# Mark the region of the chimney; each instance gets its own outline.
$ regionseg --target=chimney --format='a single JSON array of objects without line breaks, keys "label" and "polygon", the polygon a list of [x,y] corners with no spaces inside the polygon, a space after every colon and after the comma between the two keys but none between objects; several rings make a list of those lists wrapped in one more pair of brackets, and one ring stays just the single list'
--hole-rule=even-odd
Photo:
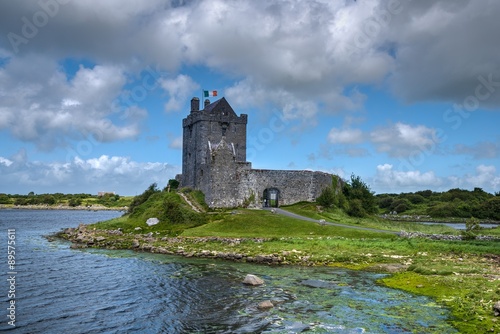
[{"label": "chimney", "polygon": [[205,99],[204,104],[204,108],[205,108],[210,104],[210,100],[209,99]]},{"label": "chimney", "polygon": [[198,111],[199,111],[200,106],[200,102],[199,98],[195,97],[194,96],[191,100],[191,112]]}]

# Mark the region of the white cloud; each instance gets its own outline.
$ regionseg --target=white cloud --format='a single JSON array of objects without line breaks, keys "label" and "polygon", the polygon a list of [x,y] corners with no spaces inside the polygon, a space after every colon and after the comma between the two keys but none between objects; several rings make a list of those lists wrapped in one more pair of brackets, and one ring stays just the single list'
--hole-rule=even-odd
[{"label": "white cloud", "polygon": [[476,167],[474,174],[466,174],[460,177],[455,175],[448,178],[451,187],[456,188],[462,188],[471,189],[477,187],[482,188],[487,191],[492,192],[500,191],[500,174],[498,174],[495,166],[491,165],[485,165],[481,164]]},{"label": "white cloud", "polygon": [[182,149],[183,145],[183,137],[181,136],[176,137],[169,135],[169,143],[168,147],[174,149]]},{"label": "white cloud", "polygon": [[153,162],[136,162],[127,157],[101,155],[97,158],[83,159],[76,157],[71,161],[63,163],[59,162],[26,161],[17,163],[0,156],[0,182],[3,192],[16,193],[26,193],[33,191],[37,193],[56,192],[70,193],[79,192],[83,189],[88,192],[95,193],[100,190],[114,191],[122,195],[134,195],[143,191],[150,184],[155,182],[161,187],[166,185],[168,179],[173,178],[180,169],[167,163]]},{"label": "white cloud", "polygon": [[433,171],[424,172],[416,171],[402,171],[394,170],[391,164],[377,165],[376,174],[374,178],[374,188],[379,189],[379,192],[405,192],[426,189],[430,188],[435,189],[443,184],[441,178],[437,177]]},{"label": "white cloud", "polygon": [[165,111],[168,112],[176,111],[180,111],[182,107],[195,91],[200,89],[200,86],[190,77],[186,75],[180,74],[176,78],[172,79],[160,79],[160,84],[163,89],[167,92],[169,96],[169,100],[165,105]]},{"label": "white cloud", "polygon": [[364,138],[363,133],[360,129],[356,129],[348,128],[342,129],[332,128],[328,135],[328,141],[333,144],[358,144],[362,142]]},{"label": "white cloud", "polygon": [[477,187],[481,188],[488,192],[493,193],[500,190],[500,177],[495,166],[489,165],[478,165],[473,174],[468,173],[461,175],[456,175],[445,177],[439,177],[432,171],[422,172],[418,170],[408,171],[403,171],[395,170],[391,164],[377,165],[376,175],[373,179],[373,184],[378,193],[407,192],[429,189],[436,191],[445,191],[449,189],[456,188],[467,189],[471,190]]},{"label": "white cloud", "polygon": [[12,164],[13,164],[13,161],[10,160],[2,157],[0,157],[0,164],[5,166],[8,167]]},{"label": "white cloud", "polygon": [[434,152],[441,141],[436,130],[422,125],[413,126],[400,122],[396,123],[396,124],[386,127],[373,130],[370,134],[370,140],[375,146],[378,152],[383,152],[388,154],[393,157],[406,157],[417,152]]},{"label": "white cloud", "polygon": [[[15,58],[0,70],[0,98],[2,102],[0,121],[0,130],[5,129],[11,132],[13,136],[21,140],[34,142],[41,149],[50,150],[57,146],[63,146],[68,139],[80,139],[92,134],[98,140],[103,142],[134,138],[140,134],[140,122],[146,116],[146,112],[138,113],[137,108],[132,105],[118,111],[113,105],[127,81],[126,75],[120,67],[115,66],[98,65],[92,68],[79,67],[73,78],[68,80],[65,73],[58,67],[55,61],[42,57],[32,55],[25,58]],[[120,125],[113,119],[117,113],[121,121]]]}]

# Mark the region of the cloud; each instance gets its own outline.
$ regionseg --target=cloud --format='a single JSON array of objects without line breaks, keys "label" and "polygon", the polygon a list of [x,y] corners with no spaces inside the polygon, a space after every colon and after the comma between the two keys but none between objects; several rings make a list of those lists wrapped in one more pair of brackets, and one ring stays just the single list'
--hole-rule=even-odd
[{"label": "cloud", "polygon": [[364,139],[363,132],[359,129],[342,129],[332,128],[328,135],[328,141],[333,144],[357,144],[361,143]]},{"label": "cloud", "polygon": [[463,176],[451,176],[447,179],[451,187],[456,188],[464,188],[471,189],[477,187],[483,188],[485,190],[491,192],[495,192],[500,190],[500,176],[497,172],[496,167],[491,165],[485,165],[481,164],[476,167],[474,174],[466,174]]},{"label": "cloud", "polygon": [[406,172],[394,170],[391,164],[377,165],[376,174],[374,178],[374,188],[380,189],[383,192],[393,192],[396,190],[399,192],[414,191],[429,188],[436,188],[443,184],[443,180],[435,175],[434,171],[430,171],[423,173],[419,171],[406,171]]},{"label": "cloud", "polygon": [[492,42],[496,33],[500,28],[500,23],[497,18],[500,11],[500,2],[487,0],[471,1],[467,0],[455,1],[422,1],[407,3],[405,8],[391,23],[392,28],[385,37],[387,41],[394,44],[395,60],[399,67],[391,74],[390,83],[395,93],[406,101],[441,100],[462,103],[467,96],[474,96],[476,87],[481,83],[479,77],[487,78],[491,75],[496,83],[495,92],[481,102],[482,106],[498,106],[500,102],[500,66],[495,56],[500,53],[500,45]]},{"label": "cloud", "polygon": [[7,129],[15,138],[25,141],[32,142],[42,150],[50,150],[57,146],[64,146],[68,139],[80,139],[92,134],[98,141],[105,142],[134,138],[140,134],[140,121],[147,115],[145,111],[133,106],[128,106],[118,111],[113,105],[114,100],[118,97],[127,80],[126,75],[120,67],[112,65],[97,65],[92,68],[80,67],[70,80],[64,71],[58,67],[56,62],[45,57],[33,55],[26,58],[14,58],[4,68],[0,68],[0,98],[2,102],[0,121],[0,130]]},{"label": "cloud", "polygon": [[370,134],[370,140],[375,146],[378,152],[383,152],[392,157],[406,157],[416,152],[421,152],[434,151],[440,142],[439,133],[434,129],[421,125],[414,126],[400,122],[387,127],[382,127],[372,131]]},{"label": "cloud", "polygon": [[447,177],[439,177],[432,171],[422,172],[418,170],[408,171],[403,171],[395,170],[391,164],[377,165],[375,177],[373,179],[373,184],[378,193],[405,192],[412,192],[420,190],[431,189],[435,191],[445,191],[452,188],[458,188],[471,190],[477,187],[482,188],[486,191],[492,193],[500,190],[500,176],[497,171],[495,166],[489,165],[478,165],[473,174],[469,173],[462,175],[455,175]]},{"label": "cloud", "polygon": [[[236,83],[224,91],[236,108],[257,106],[265,110],[279,109],[289,119],[299,120],[309,126],[316,126],[318,114],[347,112],[361,109],[366,98],[360,86],[388,83],[394,93],[403,100],[412,102],[434,100],[461,103],[469,96],[476,96],[476,87],[482,84],[480,106],[500,107],[500,66],[495,55],[500,53],[495,31],[500,30],[500,2],[489,0],[388,1],[384,0],[333,2],[286,0],[280,2],[219,0],[183,1],[154,0],[145,2],[135,1],[90,1],[52,2],[56,7],[48,8],[43,1],[5,3],[0,16],[0,55],[7,58],[7,68],[14,62],[27,71],[7,72],[22,83],[21,95],[24,101],[34,93],[40,100],[46,78],[54,78],[54,82],[46,87],[70,90],[57,76],[65,77],[53,69],[56,62],[69,56],[78,59],[89,59],[103,68],[83,69],[74,82],[75,87],[83,85],[83,89],[77,97],[83,99],[94,91],[98,102],[117,94],[115,84],[120,84],[126,73],[135,73],[152,64],[172,74],[175,78],[163,80],[163,84],[170,97],[166,105],[167,110],[178,110],[196,84],[182,70],[188,66],[200,66],[235,79]],[[57,89],[59,106],[85,108],[82,101],[62,93]],[[110,140],[133,136],[140,129],[132,128],[110,136]],[[0,127],[12,122],[12,117],[1,109]],[[28,21],[35,27],[36,33],[28,34],[24,25]],[[101,90],[84,80],[103,80]],[[12,33],[25,39],[20,44],[12,43]],[[33,134],[42,121],[34,121],[28,131]],[[39,145],[50,147],[59,139],[53,138]],[[52,59],[52,65],[40,64],[39,58]],[[113,68],[119,72],[114,76],[105,76]],[[35,21],[42,16],[47,18],[46,22]],[[41,102],[39,107],[48,108],[47,104]]]},{"label": "cloud", "polygon": [[13,161],[10,160],[2,157],[0,157],[0,164],[6,167],[9,167],[12,163],[13,165]]},{"label": "cloud", "polygon": [[168,147],[174,149],[182,149],[183,145],[183,138],[182,136],[178,136],[176,137],[172,135],[168,135],[169,140],[169,144]]},{"label": "cloud", "polygon": [[172,79],[160,79],[160,86],[167,92],[169,96],[169,100],[165,105],[165,112],[180,111],[182,107],[195,91],[200,89],[200,86],[190,77],[186,75],[180,74],[176,78]]},{"label": "cloud", "polygon": [[483,141],[485,142],[480,142],[473,145],[456,144],[453,151],[454,154],[460,154],[469,155],[476,159],[491,159],[496,158],[500,156],[500,143],[491,142]]},{"label": "cloud", "polygon": [[84,160],[77,157],[71,161],[67,162],[14,161],[4,157],[0,157],[0,184],[2,184],[2,191],[10,193],[27,193],[31,191],[38,193],[55,192],[69,193],[80,192],[82,188],[92,193],[103,190],[116,192],[122,195],[134,195],[142,192],[149,184],[156,182],[160,187],[166,185],[168,179],[173,177],[179,172],[179,168],[166,163],[154,162],[136,162],[127,157],[101,155],[103,156]]}]

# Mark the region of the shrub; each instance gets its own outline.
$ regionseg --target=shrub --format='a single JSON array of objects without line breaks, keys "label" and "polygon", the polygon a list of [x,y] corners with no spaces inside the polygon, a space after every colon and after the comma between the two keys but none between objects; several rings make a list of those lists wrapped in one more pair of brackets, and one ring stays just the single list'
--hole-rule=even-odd
[{"label": "shrub", "polygon": [[140,195],[134,197],[129,207],[128,212],[129,213],[133,213],[136,207],[140,206],[140,205],[148,200],[150,196],[154,194],[155,193],[159,192],[158,188],[156,183],[153,183]]},{"label": "shrub", "polygon": [[472,240],[476,238],[476,234],[475,232],[480,229],[480,227],[479,220],[473,217],[469,219],[465,222],[466,228],[463,232],[462,230],[462,235],[465,240]]},{"label": "shrub", "polygon": [[171,179],[168,181],[167,188],[169,187],[171,190],[175,190],[178,189],[180,182],[175,179]]},{"label": "shrub", "polygon": [[8,195],[4,194],[0,194],[0,204],[7,204],[11,203],[11,201]]},{"label": "shrub", "polygon": [[395,200],[394,200],[389,208],[390,211],[396,211],[397,213],[401,213],[406,211],[411,208],[411,203],[406,199],[397,199]]},{"label": "shrub", "polygon": [[69,206],[71,207],[75,207],[81,205],[82,201],[80,198],[71,198],[68,203]]},{"label": "shrub", "polygon": [[349,207],[347,211],[347,213],[351,216],[355,217],[359,217],[361,218],[366,216],[366,213],[363,207],[362,202],[362,201],[358,199],[354,199],[350,201],[349,202]]},{"label": "shrub", "polygon": [[328,208],[332,207],[335,203],[335,196],[334,189],[331,188],[333,187],[327,187],[322,190],[322,191],[320,195],[316,200],[317,203],[322,206],[326,208]]},{"label": "shrub", "polygon": [[381,197],[383,198],[379,198],[378,204],[380,208],[384,208],[385,209],[390,207],[394,200],[392,197]]}]

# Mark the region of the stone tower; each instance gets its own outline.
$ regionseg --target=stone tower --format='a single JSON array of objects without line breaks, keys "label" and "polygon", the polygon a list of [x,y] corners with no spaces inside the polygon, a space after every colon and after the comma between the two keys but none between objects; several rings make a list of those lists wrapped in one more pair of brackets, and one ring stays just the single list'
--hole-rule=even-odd
[{"label": "stone tower", "polygon": [[211,150],[222,142],[233,150],[233,161],[238,162],[246,162],[246,136],[247,114],[237,115],[224,97],[212,103],[208,100],[204,100],[204,108],[200,111],[200,100],[195,97],[191,100],[191,109],[190,113],[183,121],[183,157],[181,187],[189,187],[201,190],[206,193],[211,191],[207,188],[211,187],[208,176],[210,173]]}]

